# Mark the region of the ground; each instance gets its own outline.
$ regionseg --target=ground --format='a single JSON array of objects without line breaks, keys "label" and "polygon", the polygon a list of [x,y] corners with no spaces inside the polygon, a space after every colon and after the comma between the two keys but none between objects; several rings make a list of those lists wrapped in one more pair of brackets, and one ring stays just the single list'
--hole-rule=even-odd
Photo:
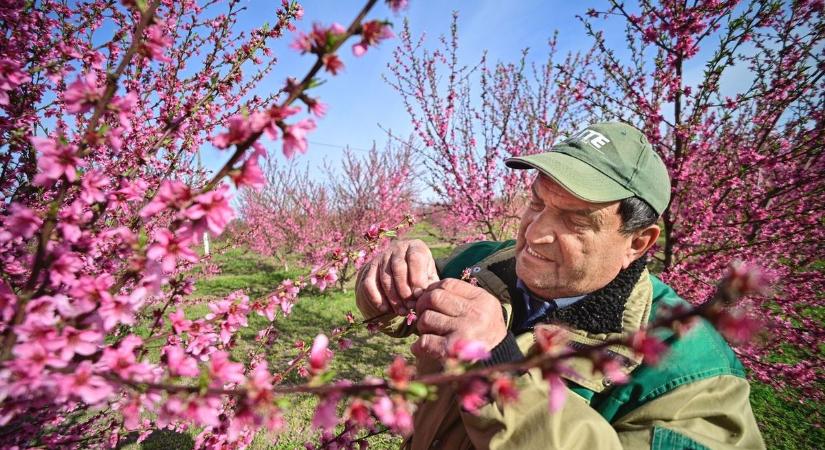
[{"label": "ground", "polygon": [[[805,449],[818,448],[825,440],[825,432],[821,425],[825,410],[823,405],[802,397],[791,388],[779,392],[766,385],[754,382],[752,386],[751,403],[769,449]],[[252,298],[266,294],[284,278],[297,276],[301,271],[283,271],[272,260],[240,248],[228,248],[213,253],[211,261],[221,268],[219,275],[199,276],[192,298],[196,303],[185,309],[188,318],[201,317],[208,311],[206,302],[242,288]],[[345,314],[350,311],[357,315],[353,292],[349,289],[301,296],[290,317],[278,323],[279,340],[268,351],[270,367],[276,369],[286,367],[286,362],[297,354],[293,344],[297,339],[309,343],[319,331],[330,332],[334,327],[346,325]],[[357,380],[369,375],[381,375],[396,354],[409,357],[409,340],[392,339],[380,334],[372,335],[361,329],[349,336],[354,345],[348,350],[337,352],[332,366],[337,378]],[[263,434],[256,436],[251,448],[257,450],[274,450],[302,448],[305,441],[311,440],[315,433],[310,426],[315,404],[314,397],[298,396],[290,401],[291,408],[286,417],[288,424],[286,431],[276,437]],[[159,430],[142,443],[131,442],[120,447],[126,449],[192,449],[194,432],[190,435]],[[256,344],[253,340],[255,333],[266,325],[266,319],[251,313],[249,328],[242,331],[241,338],[232,354],[239,359]],[[413,232],[413,236],[422,238],[430,244],[436,257],[448,254],[452,246],[433,240],[420,225]],[[398,448],[401,441],[399,437],[383,434],[370,439],[370,449]],[[289,376],[287,382],[301,382],[297,376]]]}]

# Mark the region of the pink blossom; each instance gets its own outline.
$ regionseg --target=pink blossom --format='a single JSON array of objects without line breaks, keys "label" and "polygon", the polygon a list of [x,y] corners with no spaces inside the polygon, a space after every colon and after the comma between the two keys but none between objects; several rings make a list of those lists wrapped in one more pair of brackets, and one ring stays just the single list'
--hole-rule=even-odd
[{"label": "pink blossom", "polygon": [[335,22],[327,28],[316,22],[313,26],[313,31],[309,34],[298,32],[290,47],[298,51],[303,54],[310,52],[318,54],[327,51],[329,43],[337,39],[346,32],[345,28],[341,25]]},{"label": "pink blossom", "polygon": [[8,321],[13,317],[14,312],[14,308],[17,302],[17,297],[4,281],[0,279],[0,316],[3,320]]},{"label": "pink blossom", "polygon": [[[140,216],[144,218],[149,218],[171,206],[177,206],[191,199],[191,192],[190,187],[179,181],[171,180],[167,180],[161,183],[156,194],[150,203],[145,206],[140,212]],[[142,197],[142,193],[135,192],[135,194]]]},{"label": "pink blossom", "polygon": [[67,112],[75,114],[80,114],[88,112],[95,106],[102,96],[104,87],[98,86],[95,75],[88,72],[85,76],[79,77],[69,85],[64,93],[63,98]]},{"label": "pink blossom", "polygon": [[253,133],[252,123],[247,116],[237,114],[228,118],[227,121],[228,130],[212,139],[212,143],[217,147],[221,149],[225,149],[232,145],[238,144],[247,140]]},{"label": "pink blossom", "polygon": [[170,374],[174,376],[187,376],[194,377],[199,375],[197,364],[195,359],[187,355],[181,347],[177,345],[168,345],[163,348],[163,353],[165,357],[166,366],[167,366]]},{"label": "pink blossom", "polygon": [[726,339],[735,344],[741,344],[750,340],[752,336],[762,328],[762,322],[751,317],[745,312],[741,310],[724,310],[712,317],[713,324]]},{"label": "pink blossom", "polygon": [[258,157],[254,155],[245,161],[240,169],[230,174],[237,188],[248,187],[259,191],[267,182],[259,165]]},{"label": "pink blossom", "polygon": [[312,269],[310,276],[310,284],[317,286],[320,291],[324,291],[328,286],[334,284],[337,280],[337,269],[333,267],[326,269],[317,266]]},{"label": "pink blossom", "polygon": [[98,302],[107,302],[112,301],[112,297],[108,289],[114,284],[114,279],[111,274],[106,273],[102,273],[95,277],[84,275],[79,278],[70,291],[70,298],[65,298],[56,302],[60,314],[67,318],[72,318],[91,311],[96,307]]},{"label": "pink blossom", "polygon": [[505,376],[499,376],[492,381],[491,388],[491,392],[495,399],[504,404],[509,404],[514,403],[518,400],[519,392],[512,378]]},{"label": "pink blossom", "polygon": [[17,238],[27,239],[33,236],[42,224],[42,219],[32,210],[18,203],[11,203],[8,209],[11,214],[4,219],[2,229],[0,229],[0,243],[7,242]]},{"label": "pink blossom", "polygon": [[[299,112],[301,108],[296,106],[292,107],[288,106],[273,106],[264,113],[255,116],[258,117],[256,126],[259,130],[264,132],[269,138],[274,140],[278,138],[278,127],[282,125],[283,120]],[[265,156],[264,150],[257,153]],[[286,91],[291,88],[287,86]],[[288,86],[290,86],[290,81],[288,81]]]},{"label": "pink blossom", "polygon": [[209,372],[210,376],[213,380],[213,384],[222,385],[229,383],[234,383],[239,384],[244,383],[245,379],[243,372],[243,365],[239,363],[235,363],[230,361],[228,353],[221,351],[217,351],[211,354]]},{"label": "pink blossom", "polygon": [[486,348],[485,344],[480,341],[460,339],[455,339],[448,345],[448,353],[450,357],[455,358],[461,361],[470,362],[474,362],[486,359],[490,357],[490,353]]},{"label": "pink blossom", "polygon": [[106,195],[103,189],[109,184],[109,179],[100,170],[89,170],[83,177],[81,183],[81,190],[80,194],[81,198],[85,203],[90,205],[97,202],[104,202],[106,199]]},{"label": "pink blossom", "polygon": [[567,388],[565,382],[555,369],[546,369],[542,371],[544,379],[548,382],[549,392],[549,398],[548,407],[551,413],[559,411],[563,406],[567,398]]},{"label": "pink blossom", "polygon": [[646,330],[642,330],[635,333],[631,338],[630,346],[635,352],[643,357],[645,363],[652,365],[656,365],[667,350],[667,345],[662,342],[660,338],[650,335]]},{"label": "pink blossom", "polygon": [[289,47],[298,51],[303,54],[312,51],[312,42],[310,36],[302,32],[297,32],[295,37]]},{"label": "pink blossom", "polygon": [[337,405],[341,397],[340,392],[333,392],[320,399],[312,420],[313,427],[324,430],[331,430],[338,424]]},{"label": "pink blossom", "polygon": [[183,233],[176,234],[164,228],[155,231],[154,242],[147,251],[146,256],[153,260],[160,261],[164,271],[169,272],[174,271],[178,260],[182,260],[194,263],[198,261],[198,257],[196,253],[189,248],[191,242],[190,235]]},{"label": "pink blossom", "polygon": [[134,325],[135,321],[135,315],[138,305],[131,296],[123,295],[118,295],[113,298],[101,301],[101,305],[97,312],[103,320],[103,325],[106,330],[110,330],[118,324]]},{"label": "pink blossom", "polygon": [[744,296],[751,295],[765,295],[769,293],[770,279],[757,265],[737,260],[729,264],[727,277],[729,280],[731,288],[736,290],[739,294]]},{"label": "pink blossom", "polygon": [[151,26],[146,29],[146,36],[144,41],[142,50],[145,55],[160,62],[168,63],[172,61],[165,53],[165,49],[169,47],[173,42],[172,38],[168,37],[164,31],[165,27],[161,24],[157,24]]},{"label": "pink blossom", "polygon": [[345,411],[344,416],[347,420],[361,427],[367,428],[372,426],[374,422],[371,413],[370,408],[368,403],[360,399],[355,398],[350,404]]},{"label": "pink blossom", "polygon": [[286,157],[290,158],[295,154],[296,150],[301,153],[306,153],[307,147],[307,143],[306,134],[316,128],[315,122],[311,119],[304,119],[293,125],[287,126],[283,138],[283,152]]},{"label": "pink blossom", "polygon": [[58,216],[60,220],[58,227],[66,240],[72,243],[76,243],[82,236],[81,226],[89,221],[93,216],[92,212],[79,200],[78,200],[61,209]]},{"label": "pink blossom", "polygon": [[328,109],[328,105],[324,103],[317,100],[313,100],[312,102],[308,104],[309,111],[318,118],[323,118],[326,114]]},{"label": "pink blossom", "polygon": [[412,376],[414,375],[415,369],[407,364],[406,360],[401,356],[396,356],[393,362],[388,369],[387,373],[394,386],[395,387],[402,390],[407,387]]},{"label": "pink blossom", "polygon": [[88,356],[97,352],[103,342],[103,335],[94,329],[80,330],[70,326],[66,326],[62,331],[62,335],[66,341],[60,349],[61,358],[69,362],[75,354],[84,356]]},{"label": "pink blossom", "polygon": [[316,336],[310,351],[309,358],[309,362],[313,373],[319,373],[325,370],[327,365],[333,356],[331,351],[328,348],[329,341],[326,335],[322,333]]},{"label": "pink blossom", "polygon": [[23,342],[16,345],[13,350],[13,354],[23,362],[28,368],[30,376],[38,375],[46,366],[61,368],[66,366],[66,362],[55,354],[47,350],[44,345],[38,342]]},{"label": "pink blossom", "polygon": [[604,376],[614,384],[624,384],[630,379],[623,369],[623,365],[616,359],[606,354],[599,354],[593,361],[594,364],[593,371],[601,371]]},{"label": "pink blossom", "polygon": [[49,296],[42,296],[29,302],[26,306],[26,322],[28,323],[35,322],[42,325],[49,326],[53,326],[58,322],[58,318],[55,313],[55,305]]},{"label": "pink blossom", "polygon": [[121,126],[127,129],[131,129],[129,120],[130,118],[130,114],[137,104],[138,98],[137,94],[134,92],[128,92],[125,96],[121,97],[117,96],[114,97],[108,107],[112,111],[116,112]]},{"label": "pink blossom", "polygon": [[386,4],[387,3],[394,13],[398,13],[403,10],[407,8],[408,4],[408,0],[387,0]]},{"label": "pink blossom", "polygon": [[32,137],[29,139],[40,154],[37,160],[39,171],[36,177],[35,183],[42,186],[48,186],[55,180],[60,179],[63,175],[70,182],[74,182],[77,178],[77,168],[84,165],[77,153],[79,149],[74,144],[64,143],[62,140],[56,141],[50,138]]},{"label": "pink blossom", "polygon": [[391,429],[403,435],[408,435],[412,430],[412,415],[403,400],[396,397],[392,400],[386,396],[380,396],[378,400],[373,402],[373,411],[378,419],[385,425]]},{"label": "pink blossom", "polygon": [[177,308],[175,312],[169,315],[169,319],[175,333],[178,334],[189,330],[191,325],[193,321],[185,319],[184,311],[180,308]]},{"label": "pink blossom", "polygon": [[62,283],[72,286],[77,278],[77,272],[83,267],[83,263],[76,253],[72,252],[66,252],[59,255],[52,264],[50,270],[50,279],[52,286],[58,286]]},{"label": "pink blossom", "polygon": [[352,49],[353,53],[356,57],[360,57],[367,51],[368,47],[376,45],[383,40],[394,37],[391,27],[387,23],[375,20],[364,23],[362,26],[361,35],[361,41],[353,45]]},{"label": "pink blossom", "polygon": [[554,355],[559,353],[565,348],[569,339],[567,336],[567,332],[562,329],[555,327],[551,327],[537,326],[535,329],[536,342],[543,353]]},{"label": "pink blossom", "polygon": [[411,326],[417,319],[417,316],[415,310],[410,310],[406,316],[406,322],[407,326]]},{"label": "pink blossom", "polygon": [[333,75],[339,74],[344,68],[344,64],[336,54],[332,53],[326,54],[322,57],[322,62],[325,70]]},{"label": "pink blossom", "polygon": [[217,189],[201,194],[194,198],[194,204],[185,211],[185,216],[194,221],[194,229],[199,232],[207,229],[216,235],[220,235],[226,226],[234,217],[234,212],[229,203],[230,198],[228,194],[229,186],[222,183]]},{"label": "pink blossom", "polygon": [[22,84],[30,81],[30,76],[21,70],[20,64],[18,62],[8,58],[0,58],[0,106],[5,106],[9,105],[9,92],[15,89]]},{"label": "pink blossom", "polygon": [[75,396],[79,398],[88,405],[94,405],[103,401],[113,393],[113,387],[103,378],[93,373],[91,361],[86,360],[77,365],[71,374],[60,377],[58,386],[63,396]]},{"label": "pink blossom", "polygon": [[489,387],[486,381],[480,378],[475,377],[461,384],[457,393],[462,408],[471,413],[475,413],[488,402],[488,397]]}]

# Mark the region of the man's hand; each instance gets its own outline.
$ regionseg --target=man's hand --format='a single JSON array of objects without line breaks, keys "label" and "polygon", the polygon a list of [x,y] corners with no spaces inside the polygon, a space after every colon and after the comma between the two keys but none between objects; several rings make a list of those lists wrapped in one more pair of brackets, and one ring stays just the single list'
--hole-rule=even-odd
[{"label": "man's hand", "polygon": [[391,311],[398,315],[406,315],[409,310],[414,308],[416,298],[433,282],[438,280],[435,262],[428,247],[420,240],[393,242],[388,249],[374,258],[360,270],[356,287],[356,304],[365,318],[369,319]]},{"label": "man's hand", "polygon": [[484,290],[469,283],[455,279],[445,279],[430,285],[417,301],[416,310],[418,317],[416,325],[421,337],[411,346],[412,352],[420,359],[424,358],[442,360],[446,356],[448,343],[458,339],[479,341],[485,344],[487,351],[491,350],[505,338],[507,332],[500,301]]}]

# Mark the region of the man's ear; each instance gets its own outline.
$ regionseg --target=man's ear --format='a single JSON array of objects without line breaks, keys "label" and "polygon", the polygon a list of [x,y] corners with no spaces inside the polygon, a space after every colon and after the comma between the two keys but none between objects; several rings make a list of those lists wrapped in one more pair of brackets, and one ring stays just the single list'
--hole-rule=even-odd
[{"label": "man's ear", "polygon": [[643,229],[635,231],[632,236],[629,247],[627,249],[624,268],[626,268],[634,261],[645,254],[656,242],[658,239],[661,231],[658,225],[653,224]]}]

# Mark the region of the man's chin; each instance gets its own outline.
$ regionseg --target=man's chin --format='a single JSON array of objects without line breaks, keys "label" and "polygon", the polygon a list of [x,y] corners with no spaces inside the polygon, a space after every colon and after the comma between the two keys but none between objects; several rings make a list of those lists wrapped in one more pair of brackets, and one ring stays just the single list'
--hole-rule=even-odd
[{"label": "man's chin", "polygon": [[529,257],[525,258],[520,253],[516,259],[516,274],[530,291],[537,295],[544,296],[551,293],[552,289],[547,289],[547,281],[542,279],[541,274],[546,273],[553,269],[554,263],[549,261],[544,264],[536,264],[535,258]]}]

